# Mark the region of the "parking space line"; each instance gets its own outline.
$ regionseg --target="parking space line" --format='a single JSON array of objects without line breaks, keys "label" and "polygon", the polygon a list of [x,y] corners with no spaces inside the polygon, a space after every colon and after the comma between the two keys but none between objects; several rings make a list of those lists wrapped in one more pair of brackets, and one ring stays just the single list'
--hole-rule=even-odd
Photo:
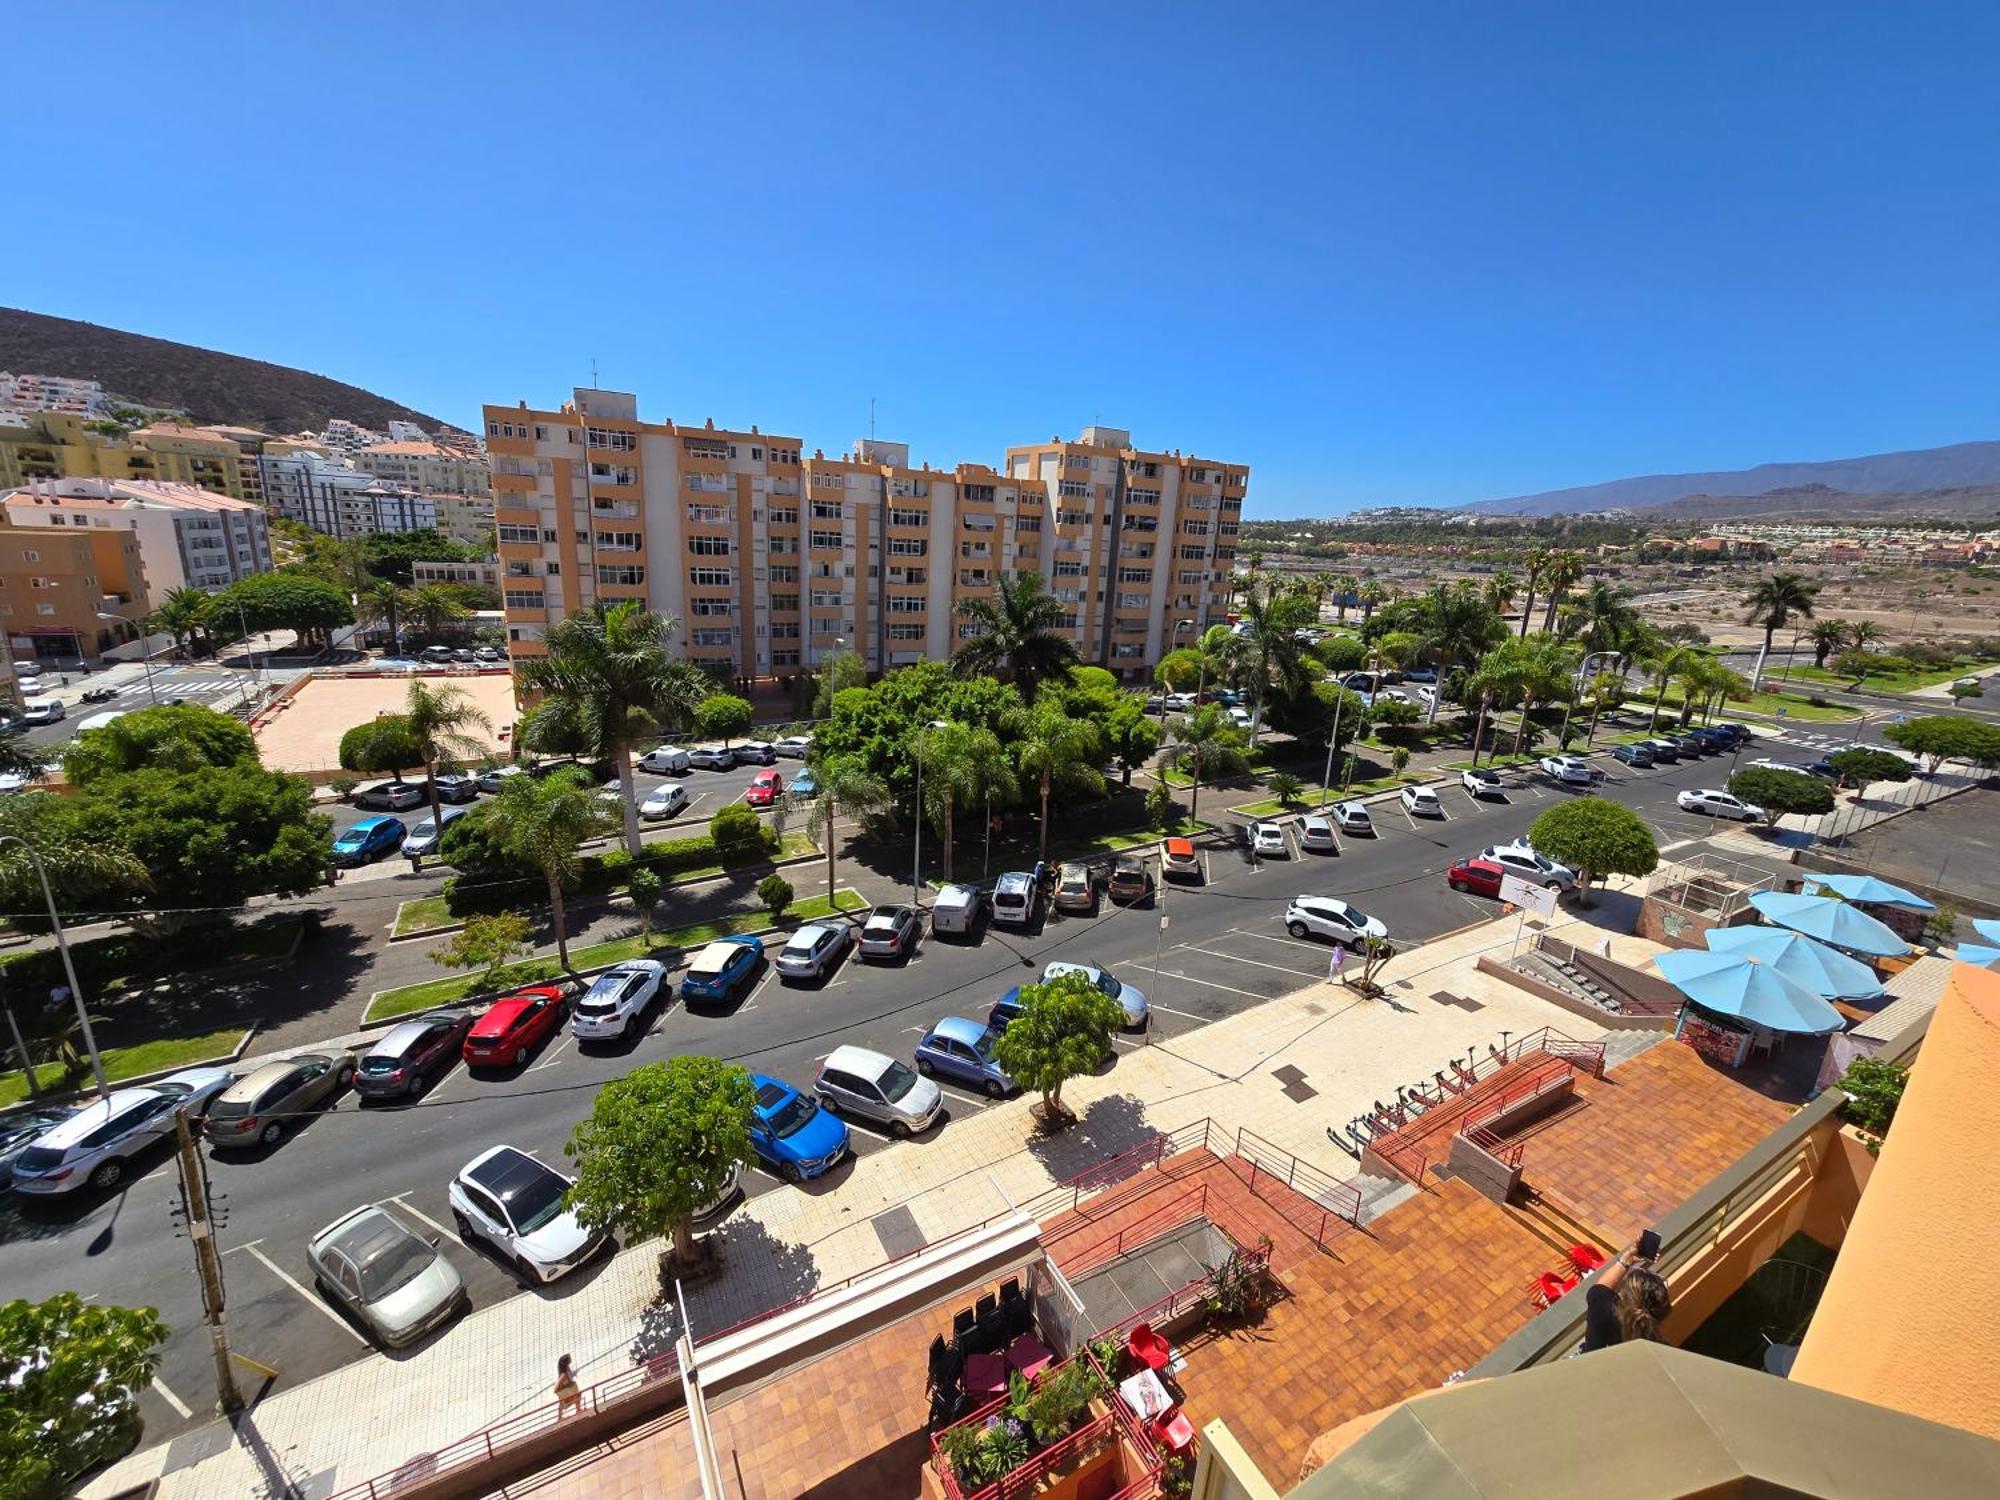
[{"label": "parking space line", "polygon": [[1293,938],[1289,934],[1279,935],[1259,933],[1237,928],[1229,928],[1228,932],[1239,935],[1248,936],[1266,941],[1295,946],[1302,946],[1312,949],[1316,949],[1322,945],[1307,940]]},{"label": "parking space line", "polygon": [[463,1246],[464,1242],[455,1230],[444,1225],[407,1201],[407,1192],[390,1196],[386,1201],[395,1203],[423,1223],[444,1234]]},{"label": "parking space line", "polygon": [[151,1387],[174,1411],[183,1420],[192,1416],[192,1409],[175,1394],[156,1374],[150,1381]]},{"label": "parking space line", "polygon": [[548,1056],[534,1064],[531,1071],[538,1071],[555,1065],[562,1060],[562,1053],[574,1042],[574,1033],[565,1029],[559,1041],[550,1051]]},{"label": "parking space line", "polygon": [[1300,975],[1309,978],[1319,978],[1319,970],[1299,970],[1290,966],[1276,965],[1181,943],[1177,948],[1218,958],[1231,963],[1247,965]]},{"label": "parking space line", "polygon": [[1170,1014],[1195,1021],[1205,1025],[1212,1023],[1215,1018],[1201,1015],[1154,1002],[1150,1004],[1151,1010]]},{"label": "parking space line", "polygon": [[940,1092],[950,1099],[975,1105],[983,1110],[989,1106],[989,1102],[985,1099],[968,1093],[964,1093],[955,1088],[950,1087],[939,1081]]},{"label": "parking space line", "polygon": [[258,1241],[237,1248],[243,1249],[308,1303],[355,1341],[367,1347],[368,1341],[324,1301],[269,1258],[257,1247]]},{"label": "parking space line", "polygon": [[[1163,971],[1170,977],[1175,977],[1207,987],[1221,990],[1263,1003],[1280,997],[1253,992],[1217,982],[1201,979],[1183,972]],[[1165,1009],[1164,1005],[1159,1007],[1155,1002],[1155,1008]]]}]

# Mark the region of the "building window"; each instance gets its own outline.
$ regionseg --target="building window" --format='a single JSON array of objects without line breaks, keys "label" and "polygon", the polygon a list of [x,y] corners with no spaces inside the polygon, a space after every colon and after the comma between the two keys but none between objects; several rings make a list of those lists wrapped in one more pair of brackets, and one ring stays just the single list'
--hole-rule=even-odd
[{"label": "building window", "polygon": [[1086,524],[1090,518],[1087,511],[1065,510],[1057,512],[1056,523],[1060,526],[1080,526]]},{"label": "building window", "polygon": [[639,532],[599,532],[596,536],[595,543],[598,548],[603,550],[636,552],[641,549],[642,538]]},{"label": "building window", "polygon": [[502,524],[497,527],[498,539],[501,543],[534,544],[541,540],[538,527],[532,526]]},{"label": "building window", "polygon": [[1191,520],[1183,520],[1180,528],[1183,535],[1194,536],[1207,536],[1209,532],[1209,523],[1204,520]]},{"label": "building window", "polygon": [[794,621],[773,622],[771,626],[771,636],[776,639],[799,639],[800,629],[798,622]]},{"label": "building window", "polygon": [[687,518],[691,523],[704,524],[726,523],[729,519],[728,512],[724,507],[689,503],[687,507]]},{"label": "building window", "polygon": [[887,636],[892,641],[919,641],[923,639],[927,628],[920,624],[895,623],[887,626]]},{"label": "building window", "polygon": [[798,579],[798,571],[795,565],[774,565],[769,568],[769,582],[774,583],[796,583]]},{"label": "building window", "polygon": [[1207,556],[1206,549],[1198,545],[1182,545],[1178,550],[1178,555],[1182,560],[1203,561]]},{"label": "building window", "polygon": [[1056,577],[1081,577],[1084,573],[1084,565],[1078,561],[1059,561],[1053,563],[1052,574]]},{"label": "building window", "polygon": [[922,510],[892,507],[889,512],[889,526],[923,528],[929,525],[929,512]]},{"label": "building window", "polygon": [[636,446],[636,436],[632,433],[593,428],[587,429],[587,441],[589,446],[614,451],[632,451]]},{"label": "building window", "polygon": [[825,501],[816,499],[811,502],[811,516],[817,520],[842,520],[843,510],[841,503],[837,501]]},{"label": "building window", "polygon": [[843,545],[843,535],[839,532],[833,531],[811,530],[810,535],[810,547],[817,549],[840,549]]},{"label": "building window", "polygon": [[1158,518],[1154,516],[1144,516],[1133,514],[1126,514],[1122,520],[1122,529],[1128,532],[1143,532],[1150,533],[1158,530]]},{"label": "building window", "polygon": [[1150,583],[1152,579],[1152,573],[1150,568],[1143,568],[1121,567],[1118,573],[1118,583]]},{"label": "building window", "polygon": [[689,574],[690,583],[696,586],[723,587],[731,586],[733,579],[733,570],[728,568],[705,566],[690,567]]},{"label": "building window", "polygon": [[811,605],[815,608],[837,608],[843,606],[846,597],[841,590],[813,590],[810,595]]},{"label": "building window", "polygon": [[1132,659],[1142,657],[1144,653],[1144,647],[1142,643],[1118,643],[1113,646],[1113,657],[1121,659]]},{"label": "building window", "polygon": [[545,595],[539,591],[520,591],[508,590],[504,596],[505,606],[509,609],[541,609],[545,607]]},{"label": "building window", "polygon": [[887,601],[887,609],[890,614],[899,613],[903,614],[922,613],[927,610],[927,599],[921,595],[891,595]]},{"label": "building window", "polygon": [[1162,493],[1157,489],[1146,489],[1132,488],[1127,490],[1127,499],[1130,503],[1139,504],[1158,504]]},{"label": "building window", "polygon": [[1059,483],[1058,492],[1060,498],[1079,499],[1092,499],[1092,487],[1087,483],[1065,480]]},{"label": "building window", "polygon": [[1118,607],[1126,609],[1142,610],[1146,608],[1149,595],[1142,593],[1134,593],[1128,592],[1118,594]]},{"label": "building window", "polygon": [[923,557],[927,555],[928,542],[926,538],[890,538],[888,542],[888,554],[892,556],[915,557]]},{"label": "building window", "polygon": [[726,537],[695,535],[688,538],[688,548],[690,553],[697,556],[729,556],[732,550],[731,540]]},{"label": "building window", "polygon": [[782,525],[796,525],[799,520],[799,512],[796,507],[781,507],[773,506],[769,512],[769,520],[771,524]]},{"label": "building window", "polygon": [[641,585],[645,582],[645,570],[643,566],[635,565],[608,565],[600,564],[597,568],[597,580],[603,584],[632,586]]},{"label": "building window", "polygon": [[796,612],[800,606],[800,595],[796,593],[774,593],[769,596],[769,605],[773,612]]},{"label": "building window", "polygon": [[693,616],[727,616],[733,614],[736,608],[736,601],[728,599],[718,599],[696,598],[689,601],[688,613]]},{"label": "building window", "polygon": [[1042,529],[1042,519],[1038,516],[1020,516],[1016,522],[1016,531],[1023,533],[1039,533]]},{"label": "building window", "polygon": [[790,667],[798,667],[801,663],[801,653],[795,649],[789,650],[774,650],[771,657],[771,661],[774,668]]},{"label": "building window", "polygon": [[733,628],[727,627],[697,629],[691,632],[690,641],[692,645],[713,647],[730,645],[734,637]]}]

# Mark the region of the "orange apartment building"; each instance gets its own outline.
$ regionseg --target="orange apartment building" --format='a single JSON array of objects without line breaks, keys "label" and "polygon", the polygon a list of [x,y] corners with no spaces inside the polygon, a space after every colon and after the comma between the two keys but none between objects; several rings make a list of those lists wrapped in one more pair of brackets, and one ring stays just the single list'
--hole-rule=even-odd
[{"label": "orange apartment building", "polygon": [[1077,439],[1007,449],[1004,472],[965,462],[950,470],[911,466],[907,444],[861,440],[845,458],[806,452],[796,436],[640,421],[633,394],[580,388],[559,411],[487,406],[485,415],[510,651],[534,655],[547,625],[592,602],[632,598],[680,618],[686,657],[726,677],[768,678],[811,667],[836,651],[854,649],[873,672],[949,655],[968,628],[955,614],[961,600],[993,594],[1003,574],[1036,571],[1072,611],[1067,620],[1086,662],[1133,674],[1225,612],[1248,467],[1132,448],[1129,432],[1092,426]]},{"label": "orange apartment building", "polygon": [[104,649],[135,637],[134,629],[98,618],[101,613],[143,618],[149,606],[139,535],[129,529],[83,528],[67,531],[20,524],[5,506],[0,506],[0,628],[4,628],[12,660],[96,661]]}]

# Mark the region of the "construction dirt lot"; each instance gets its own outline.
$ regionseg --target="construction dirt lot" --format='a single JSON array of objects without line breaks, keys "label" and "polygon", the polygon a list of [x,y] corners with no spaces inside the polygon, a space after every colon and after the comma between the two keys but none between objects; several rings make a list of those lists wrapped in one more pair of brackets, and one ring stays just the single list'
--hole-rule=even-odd
[{"label": "construction dirt lot", "polygon": [[[2000,635],[2000,580],[1948,570],[1919,568],[1859,577],[1821,580],[1814,618],[1873,622],[1883,627],[1891,644]],[[1660,626],[1684,621],[1698,625],[1719,645],[1754,646],[1762,642],[1762,630],[1743,624],[1744,600],[1755,578],[1749,574],[1741,587],[1674,594],[1672,603],[1679,607],[1641,605],[1647,619]],[[1780,634],[1778,644],[1789,644],[1790,628]]]},{"label": "construction dirt lot", "polygon": [[[274,711],[263,717],[254,729],[265,766],[292,772],[329,774],[338,770],[339,739],[349,729],[383,714],[399,712],[406,699],[411,676],[312,676]],[[506,755],[517,710],[510,671],[460,674],[426,673],[417,678],[434,689],[448,685],[462,689],[491,721],[494,733],[483,737],[495,753]]]}]

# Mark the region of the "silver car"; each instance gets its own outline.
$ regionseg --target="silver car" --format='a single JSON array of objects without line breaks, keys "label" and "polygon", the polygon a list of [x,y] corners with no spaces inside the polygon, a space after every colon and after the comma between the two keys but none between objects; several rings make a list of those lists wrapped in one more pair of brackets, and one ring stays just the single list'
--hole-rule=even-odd
[{"label": "silver car", "polygon": [[884,1125],[898,1138],[921,1133],[937,1120],[943,1097],[936,1083],[921,1076],[907,1064],[878,1052],[854,1046],[840,1046],[825,1059],[814,1082],[814,1093],[833,1114],[865,1118]]},{"label": "silver car", "polygon": [[790,978],[820,978],[838,964],[851,942],[851,933],[847,924],[831,922],[807,923],[795,931],[774,960],[774,966],[781,975]]},{"label": "silver car", "polygon": [[647,821],[659,821],[674,817],[685,811],[691,804],[691,800],[685,788],[679,784],[669,783],[657,787],[645,799],[639,809],[640,816]]},{"label": "silver car", "polygon": [[86,1186],[102,1191],[115,1187],[130,1175],[129,1161],[174,1131],[178,1114],[196,1114],[231,1082],[233,1075],[222,1069],[191,1069],[154,1084],[118,1090],[75,1111],[20,1152],[13,1164],[13,1185],[18,1194],[53,1197]]},{"label": "silver car", "polygon": [[436,1240],[422,1238],[381,1207],[370,1205],[358,1208],[318,1233],[308,1243],[307,1254],[318,1289],[361,1321],[381,1344],[393,1348],[411,1344],[469,1304],[460,1273],[440,1251]]},{"label": "silver car", "polygon": [[873,910],[863,925],[859,942],[860,955],[867,958],[900,958],[908,955],[916,946],[921,926],[920,916],[915,907],[903,905],[881,905]]}]

